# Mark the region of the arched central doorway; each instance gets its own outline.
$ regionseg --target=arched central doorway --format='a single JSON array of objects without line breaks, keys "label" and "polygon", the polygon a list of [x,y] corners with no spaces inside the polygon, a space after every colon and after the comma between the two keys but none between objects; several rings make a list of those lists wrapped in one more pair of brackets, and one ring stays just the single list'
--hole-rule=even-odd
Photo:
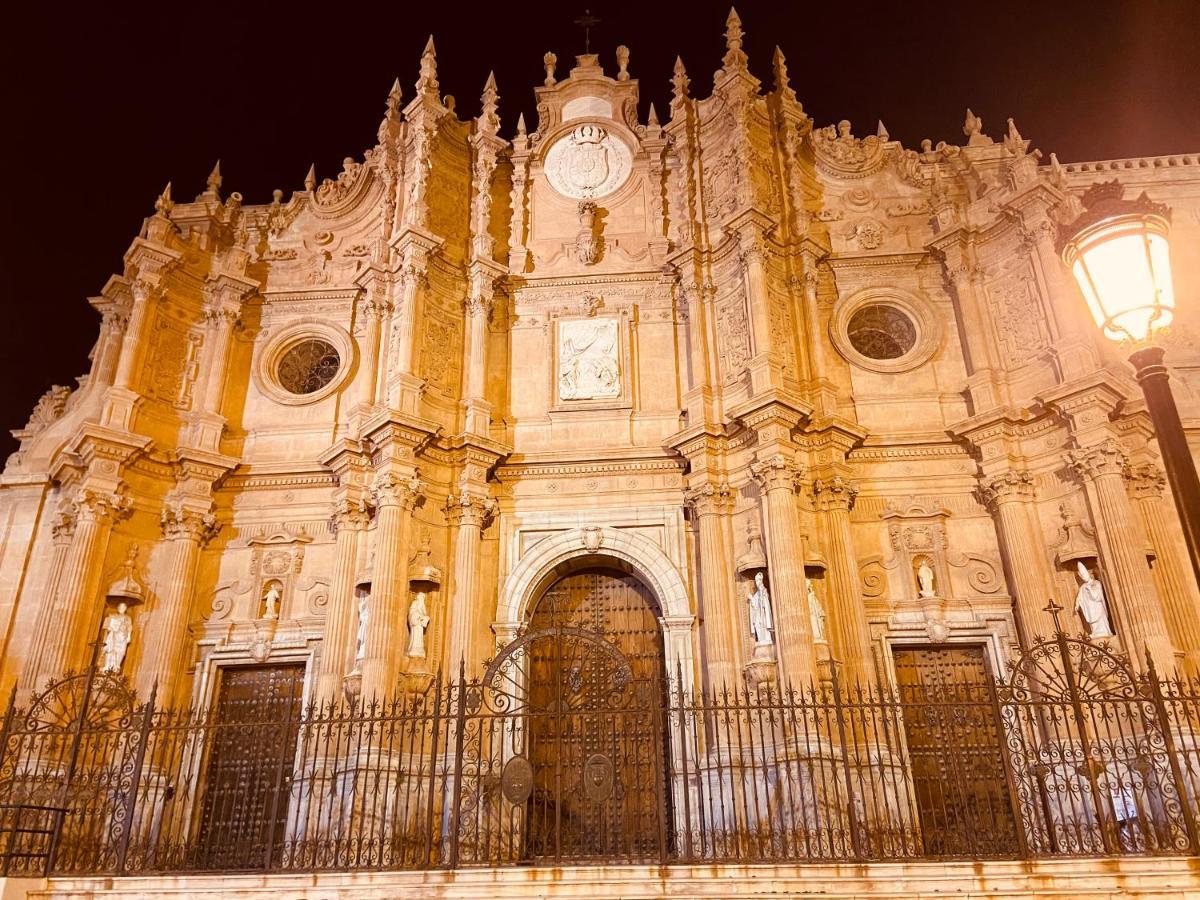
[{"label": "arched central doorway", "polygon": [[657,601],[644,584],[632,575],[600,567],[577,570],[552,583],[534,605],[525,633],[518,641],[523,664],[510,670],[523,680],[523,715],[532,788],[526,800],[524,854],[530,860],[558,861],[656,859],[665,851],[670,819],[666,776],[664,650]]}]

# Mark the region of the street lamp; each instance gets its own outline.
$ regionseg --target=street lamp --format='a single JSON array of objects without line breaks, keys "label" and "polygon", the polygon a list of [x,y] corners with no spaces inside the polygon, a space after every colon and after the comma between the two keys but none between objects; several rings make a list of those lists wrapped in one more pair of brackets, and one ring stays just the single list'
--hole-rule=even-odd
[{"label": "street lamp", "polygon": [[1124,199],[1122,186],[1116,180],[1094,185],[1082,197],[1084,212],[1061,229],[1061,256],[1076,279],[1096,323],[1106,337],[1133,349],[1129,357],[1145,397],[1171,489],[1182,524],[1195,577],[1200,585],[1200,482],[1168,381],[1163,348],[1155,343],[1160,330],[1173,321],[1175,304],[1169,257],[1170,212],[1166,206],[1149,200],[1144,193],[1136,199]]}]

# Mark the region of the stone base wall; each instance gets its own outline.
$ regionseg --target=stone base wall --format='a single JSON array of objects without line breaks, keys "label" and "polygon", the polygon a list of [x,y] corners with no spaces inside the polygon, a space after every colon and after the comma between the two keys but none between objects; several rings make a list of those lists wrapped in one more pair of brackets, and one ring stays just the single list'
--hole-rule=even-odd
[{"label": "stone base wall", "polygon": [[153,900],[182,897],[198,900],[233,900],[284,896],[290,900],[421,900],[586,897],[592,900],[659,898],[708,898],[819,897],[823,900],[938,897],[999,898],[1053,898],[1057,900],[1102,900],[1144,897],[1182,899],[1200,896],[1200,858],[1082,859],[1027,862],[936,862],[781,866],[632,866],[471,870],[423,872],[368,872],[280,875],[107,878],[57,878],[25,895],[31,900]]}]

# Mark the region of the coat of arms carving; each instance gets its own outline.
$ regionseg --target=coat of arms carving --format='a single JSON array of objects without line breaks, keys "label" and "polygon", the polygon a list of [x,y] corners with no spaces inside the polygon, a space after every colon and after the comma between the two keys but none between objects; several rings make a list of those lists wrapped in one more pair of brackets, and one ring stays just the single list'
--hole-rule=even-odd
[{"label": "coat of arms carving", "polygon": [[610,193],[622,185],[630,174],[631,152],[623,142],[612,137],[603,126],[595,124],[580,124],[568,135],[555,143],[547,153],[545,161],[546,176],[556,191],[566,196],[577,199],[590,199]]}]

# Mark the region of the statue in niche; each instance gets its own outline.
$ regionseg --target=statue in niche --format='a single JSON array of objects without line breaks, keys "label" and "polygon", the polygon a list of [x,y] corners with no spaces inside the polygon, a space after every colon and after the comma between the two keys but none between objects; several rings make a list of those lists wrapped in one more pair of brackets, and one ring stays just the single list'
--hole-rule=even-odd
[{"label": "statue in niche", "polygon": [[763,573],[759,571],[754,575],[754,590],[750,592],[748,596],[750,628],[757,646],[765,646],[773,644],[773,616],[769,593],[764,583]]},{"label": "statue in niche", "polygon": [[917,570],[917,577],[919,588],[919,596],[922,598],[933,598],[937,596],[935,588],[935,574],[927,557],[922,557]]},{"label": "statue in niche", "polygon": [[101,672],[114,674],[119,673],[132,638],[133,628],[132,620],[127,613],[127,604],[122,602],[106,617],[103,630],[102,661]]},{"label": "statue in niche", "polygon": [[426,655],[425,642],[425,634],[430,621],[426,605],[426,594],[422,591],[418,591],[411,602],[408,612],[409,638],[406,654],[409,658],[424,659]]},{"label": "statue in niche", "polygon": [[365,647],[369,613],[368,608],[370,597],[369,591],[360,591],[358,598],[358,621],[356,642],[355,661],[356,665],[365,658]]},{"label": "statue in niche", "polygon": [[822,604],[816,593],[811,579],[806,578],[806,589],[814,641],[827,641],[825,625],[826,615]]},{"label": "statue in niche", "polygon": [[1087,626],[1089,638],[1094,639],[1111,637],[1115,636],[1110,624],[1103,587],[1083,563],[1079,561],[1076,565],[1081,584],[1076,597],[1075,610],[1080,613]]},{"label": "statue in niche", "polygon": [[263,598],[264,610],[262,618],[270,620],[277,619],[280,596],[281,596],[278,583],[271,581]]}]

